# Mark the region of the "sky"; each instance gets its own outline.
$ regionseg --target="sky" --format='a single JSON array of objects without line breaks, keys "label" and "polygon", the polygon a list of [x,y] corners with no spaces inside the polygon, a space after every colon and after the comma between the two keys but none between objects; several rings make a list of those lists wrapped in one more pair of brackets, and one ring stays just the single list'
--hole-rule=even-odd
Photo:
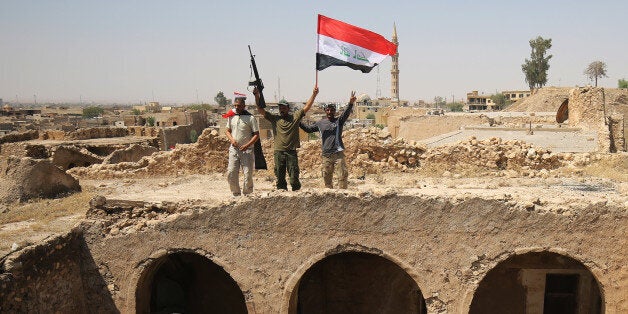
[{"label": "sky", "polygon": [[[266,100],[304,101],[310,96],[316,80],[315,64],[317,15],[322,14],[378,33],[390,39],[396,23],[399,42],[400,98],[412,103],[421,100],[431,102],[437,96],[459,100],[473,89],[488,95],[503,90],[528,89],[520,64],[530,55],[529,40],[540,36],[553,39],[547,86],[583,86],[590,83],[583,71],[589,63],[598,60],[606,62],[608,78],[599,79],[599,86],[617,87],[617,79],[628,78],[628,38],[625,33],[628,0],[573,1],[473,1],[451,0],[429,1],[327,1],[230,1],[38,0],[0,0],[0,97],[6,102],[28,102],[141,103],[154,100],[166,104],[212,102],[219,90],[231,98],[234,91],[246,92],[251,75],[247,45],[251,45],[265,88]],[[347,102],[351,91],[375,98],[379,86],[382,97],[390,97],[390,77],[391,59],[387,58],[378,68],[366,74],[344,67],[330,67],[318,73],[319,101]]]}]

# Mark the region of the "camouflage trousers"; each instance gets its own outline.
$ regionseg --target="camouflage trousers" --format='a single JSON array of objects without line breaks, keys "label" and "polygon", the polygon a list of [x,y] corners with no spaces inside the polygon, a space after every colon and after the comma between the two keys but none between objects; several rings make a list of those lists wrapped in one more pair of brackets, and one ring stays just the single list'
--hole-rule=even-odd
[{"label": "camouflage trousers", "polygon": [[329,188],[333,188],[333,178],[334,170],[336,170],[338,179],[338,187],[341,189],[346,189],[348,184],[348,172],[344,153],[342,152],[338,152],[330,154],[324,154],[322,157],[322,176],[324,180],[325,187]]},{"label": "camouflage trousers", "polygon": [[275,166],[274,170],[277,181],[276,185],[277,189],[287,190],[286,171],[288,175],[293,192],[301,189],[301,184],[299,178],[299,174],[298,157],[296,149],[289,151],[274,151],[274,160]]}]

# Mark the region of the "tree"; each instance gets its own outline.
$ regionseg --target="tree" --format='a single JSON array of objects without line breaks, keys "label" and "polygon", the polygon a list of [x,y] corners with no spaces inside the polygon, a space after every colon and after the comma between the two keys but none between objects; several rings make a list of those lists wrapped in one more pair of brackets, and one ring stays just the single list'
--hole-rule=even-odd
[{"label": "tree", "polygon": [[82,114],[84,118],[92,118],[97,117],[103,114],[104,113],[104,109],[100,107],[92,106],[88,106],[90,107],[83,108],[83,114]]},{"label": "tree", "polygon": [[551,48],[552,44],[551,43],[552,39],[545,39],[540,36],[529,41],[531,48],[530,60],[526,58],[524,64],[522,64],[522,70],[525,75],[525,80],[528,84],[531,90],[543,87],[547,82],[547,72],[549,68],[549,61],[552,57],[552,55],[546,55],[547,50]]},{"label": "tree", "polygon": [[443,97],[439,96],[436,96],[434,99],[434,103],[435,107],[440,108],[444,106],[445,106],[446,103]]},{"label": "tree", "polygon": [[147,125],[151,127],[155,125],[155,119],[156,121],[155,117],[151,116],[146,119],[146,121]]},{"label": "tree", "polygon": [[132,109],[131,113],[134,115],[140,115],[141,113],[141,111],[139,109],[135,108],[133,109]]},{"label": "tree", "polygon": [[221,91],[219,91],[217,95],[214,98],[215,102],[221,106],[226,106],[231,104],[231,100],[226,98],[224,95],[225,94]]},{"label": "tree", "polygon": [[368,119],[375,120],[376,118],[376,117],[373,113],[369,113],[366,117],[366,119]]},{"label": "tree", "polygon": [[495,103],[500,110],[505,108],[511,105],[514,101],[509,99],[507,99],[505,95],[501,93],[496,93],[498,94],[495,94],[490,97],[493,102],[494,103]]},{"label": "tree", "polygon": [[618,88],[628,88],[628,80],[624,79],[619,79],[618,82]]},{"label": "tree", "polygon": [[454,102],[452,103],[448,103],[447,106],[448,107],[450,111],[455,112],[462,112],[463,110],[464,105],[462,103],[458,102]]},{"label": "tree", "polygon": [[197,142],[198,138],[198,132],[197,134],[196,130],[191,130],[190,133],[190,142],[193,143]]},{"label": "tree", "polygon": [[506,103],[506,97],[502,93],[498,93],[496,94],[495,94],[490,97],[494,104],[495,104],[501,109],[503,109],[505,107]]},{"label": "tree", "polygon": [[209,110],[213,109],[211,105],[207,104],[191,104],[193,105],[188,105],[186,108],[190,110]]},{"label": "tree", "polygon": [[607,77],[606,73],[607,67],[605,62],[599,61],[595,61],[591,63],[590,63],[586,69],[584,70],[584,74],[591,80],[595,80],[595,86],[597,87],[598,83],[597,85],[598,78],[605,77]]}]

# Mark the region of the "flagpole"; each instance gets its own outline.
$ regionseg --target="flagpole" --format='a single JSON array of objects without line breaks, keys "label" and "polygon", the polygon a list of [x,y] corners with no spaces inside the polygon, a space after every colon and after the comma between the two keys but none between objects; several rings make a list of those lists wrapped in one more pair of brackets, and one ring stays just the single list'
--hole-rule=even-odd
[{"label": "flagpole", "polygon": [[[318,50],[318,41],[317,43],[317,49],[315,69],[316,72],[315,87],[318,87],[318,72],[319,72],[317,68],[317,64],[318,54],[319,53]],[[318,39],[318,34],[317,37]]]},{"label": "flagpole", "polygon": [[315,78],[315,86],[317,89],[318,85],[318,72],[319,72],[317,68],[318,63],[319,47],[320,38],[319,29],[318,29],[320,26],[320,13],[317,17],[317,43],[316,41],[317,51],[315,63],[315,69],[316,73]]}]

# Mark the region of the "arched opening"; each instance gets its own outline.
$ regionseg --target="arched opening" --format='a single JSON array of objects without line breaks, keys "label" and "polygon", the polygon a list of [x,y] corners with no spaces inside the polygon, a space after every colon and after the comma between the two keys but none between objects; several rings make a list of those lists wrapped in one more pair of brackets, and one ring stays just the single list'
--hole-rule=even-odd
[{"label": "arched opening", "polygon": [[604,313],[604,302],[598,282],[590,271],[580,262],[569,257],[550,252],[533,252],[514,256],[502,262],[488,272],[479,285],[474,295],[469,314],[503,313],[522,314],[530,313],[581,314],[587,313],[596,314]]},{"label": "arched opening", "polygon": [[225,270],[205,257],[195,253],[187,252],[178,252],[161,257],[145,270],[139,281],[136,293],[136,313],[247,313],[244,296],[237,284]]},{"label": "arched opening", "polygon": [[391,313],[426,313],[425,301],[417,284],[402,268],[385,258],[372,254],[360,252],[345,252],[329,256],[315,263],[302,277],[292,293],[290,304],[289,313]]}]

